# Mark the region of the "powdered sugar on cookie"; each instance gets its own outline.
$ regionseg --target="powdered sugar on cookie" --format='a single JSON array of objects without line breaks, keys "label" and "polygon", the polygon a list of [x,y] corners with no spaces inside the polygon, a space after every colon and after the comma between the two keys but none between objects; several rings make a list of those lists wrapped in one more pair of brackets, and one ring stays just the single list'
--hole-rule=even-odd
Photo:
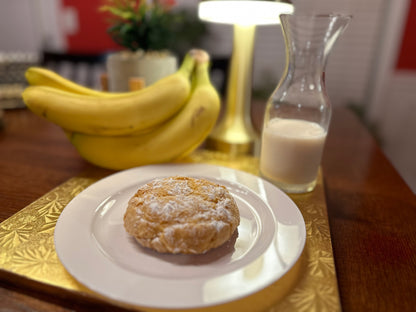
[{"label": "powdered sugar on cookie", "polygon": [[130,200],[124,219],[125,227],[128,233],[136,238],[141,245],[163,252],[178,253],[203,253],[222,244],[229,239],[239,224],[239,214],[237,205],[232,196],[224,186],[202,179],[176,176],[160,179],[156,179],[142,186]]}]

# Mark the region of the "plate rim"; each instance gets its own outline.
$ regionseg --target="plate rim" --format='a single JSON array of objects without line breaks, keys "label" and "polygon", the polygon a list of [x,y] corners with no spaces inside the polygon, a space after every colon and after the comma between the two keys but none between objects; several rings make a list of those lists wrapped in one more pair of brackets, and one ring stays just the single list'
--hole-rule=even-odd
[{"label": "plate rim", "polygon": [[[57,221],[54,231],[54,244],[57,255],[60,262],[73,278],[86,287],[100,295],[105,297],[112,301],[135,306],[162,309],[170,308],[177,309],[201,308],[218,305],[237,300],[255,293],[269,286],[280,279],[290,271],[293,266],[297,263],[305,247],[306,239],[306,225],[302,214],[299,208],[291,198],[279,188],[268,181],[254,174],[236,169],[224,166],[210,164],[190,163],[175,163],[171,164],[158,164],[136,167],[116,172],[93,183],[87,187],[72,199],[62,211]],[[172,306],[156,302],[152,305],[148,304],[144,304],[127,298],[122,298],[105,293],[90,284],[85,283],[85,279],[81,279],[74,270],[73,266],[67,263],[66,255],[63,255],[62,250],[63,246],[59,246],[60,234],[62,222],[65,222],[66,215],[73,205],[76,205],[78,200],[82,200],[82,196],[109,182],[117,177],[121,177],[137,171],[140,172],[144,170],[174,168],[176,172],[180,168],[186,168],[192,168],[194,170],[212,168],[218,170],[222,169],[260,181],[273,190],[279,192],[279,196],[283,196],[291,205],[291,209],[296,208],[294,212],[301,223],[297,224],[299,232],[300,245],[292,261],[280,276],[271,280],[260,287],[247,293],[240,295],[235,295],[231,298],[223,299],[212,302],[201,302],[197,305],[195,304],[189,305],[185,304]],[[200,173],[191,173],[187,170],[181,175],[190,176],[200,176],[200,177],[220,179],[235,183],[247,188],[257,195],[256,191],[238,181],[233,181],[220,177],[211,170],[210,174]],[[151,178],[146,177],[145,180],[151,180],[155,178],[163,176],[159,174]],[[90,213],[97,210],[97,205],[94,209],[90,208]],[[269,203],[265,202],[266,205],[274,212]],[[165,176],[175,175],[179,175],[179,172],[174,174],[166,174]],[[142,183],[143,179],[137,182],[137,184]],[[258,258],[264,255],[263,254],[258,254]],[[93,218],[89,221],[93,223]],[[129,184],[124,185],[126,188]]]}]

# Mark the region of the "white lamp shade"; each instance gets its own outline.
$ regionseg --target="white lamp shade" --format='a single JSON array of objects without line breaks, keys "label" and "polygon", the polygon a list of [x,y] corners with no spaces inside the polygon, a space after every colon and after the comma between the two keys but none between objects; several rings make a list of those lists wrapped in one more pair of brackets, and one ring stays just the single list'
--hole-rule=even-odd
[{"label": "white lamp shade", "polygon": [[293,13],[294,10],[293,5],[286,3],[274,1],[260,1],[238,0],[222,1],[224,0],[213,0],[209,1],[204,1],[199,4],[198,13],[200,19],[210,22],[228,24],[251,25],[259,25],[280,24],[279,15],[284,13],[289,14]]}]

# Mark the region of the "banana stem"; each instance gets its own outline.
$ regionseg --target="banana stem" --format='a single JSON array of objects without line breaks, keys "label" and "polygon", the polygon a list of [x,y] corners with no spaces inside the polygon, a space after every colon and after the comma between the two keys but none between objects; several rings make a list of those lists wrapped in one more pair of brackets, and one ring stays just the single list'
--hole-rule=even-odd
[{"label": "banana stem", "polygon": [[211,83],[209,73],[209,68],[210,64],[209,61],[207,61],[200,63],[197,61],[194,78],[195,80],[195,85],[201,86],[206,85],[210,85]]},{"label": "banana stem", "polygon": [[183,61],[178,71],[179,72],[188,77],[190,77],[194,70],[196,61],[194,57],[190,54],[192,53],[187,53],[185,56]]},{"label": "banana stem", "polygon": [[210,60],[210,56],[205,50],[199,49],[193,49],[188,52],[187,56],[189,56],[193,58],[196,64],[195,67],[194,72],[192,76],[192,90],[194,90],[196,86],[209,85],[211,84],[209,73]]},{"label": "banana stem", "polygon": [[193,49],[189,51],[189,54],[194,58],[196,62],[200,64],[205,63],[210,61],[210,57],[208,53],[205,51],[201,49]]}]

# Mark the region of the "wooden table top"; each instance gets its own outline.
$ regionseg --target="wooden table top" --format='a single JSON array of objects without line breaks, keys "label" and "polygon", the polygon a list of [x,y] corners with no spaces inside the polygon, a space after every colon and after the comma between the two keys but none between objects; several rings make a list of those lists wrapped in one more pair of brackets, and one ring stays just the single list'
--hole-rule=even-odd
[{"label": "wooden table top", "polygon": [[[336,108],[334,113],[323,159],[323,171],[329,220],[341,302],[344,311],[416,311],[416,197],[385,156],[373,138],[352,112],[344,108]],[[100,170],[82,160],[60,129],[54,125],[41,119],[25,109],[18,109],[5,112],[5,127],[0,133],[0,222],[4,220],[68,179],[87,170]],[[62,290],[46,289],[16,280],[0,272],[0,307],[8,311],[68,311],[115,310],[105,304],[81,298],[74,300],[72,295]]]}]

